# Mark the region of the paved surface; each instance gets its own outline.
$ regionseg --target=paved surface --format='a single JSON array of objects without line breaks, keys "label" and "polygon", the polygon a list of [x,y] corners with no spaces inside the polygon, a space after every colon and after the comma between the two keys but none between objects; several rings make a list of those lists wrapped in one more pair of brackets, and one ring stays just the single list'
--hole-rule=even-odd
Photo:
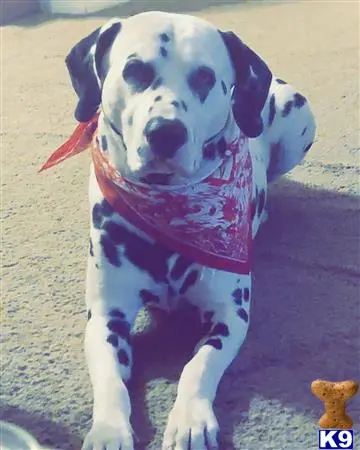
[{"label": "paved surface", "polygon": [[[359,381],[359,210],[358,193],[359,171],[358,62],[359,10],[357,2],[305,2],[262,5],[254,3],[249,7],[227,4],[210,6],[205,0],[184,1],[182,9],[207,18],[223,29],[233,29],[268,61],[274,72],[301,89],[310,100],[318,121],[317,140],[305,163],[272,188],[269,223],[258,240],[252,325],[246,344],[226,375],[219,389],[216,411],[220,421],[225,449],[258,450],[308,450],[317,448],[316,423],[323,406],[310,394],[309,385],[317,377],[335,380],[354,378]],[[1,416],[26,427],[44,444],[61,449],[79,449],[80,441],[90,426],[91,392],[82,349],[82,339],[85,322],[83,294],[88,235],[87,182],[89,155],[83,154],[48,172],[38,175],[37,170],[52,150],[62,143],[74,127],[73,110],[75,100],[64,64],[64,57],[73,44],[101,23],[104,17],[49,20],[43,15],[1,30],[3,75],[2,94],[3,133],[2,176],[3,206],[3,280]],[[148,319],[144,313],[139,319],[135,351],[135,374],[132,389],[135,430],[139,440],[139,449],[159,449],[167,415],[174,400],[179,372],[190,353],[196,327],[190,319],[183,318],[170,326],[163,324],[153,331],[146,331]],[[142,8],[164,9],[165,2],[138,2],[118,8],[117,14],[126,15]],[[360,426],[359,394],[349,405],[349,411]],[[168,10],[176,9],[175,2],[166,2]]]}]

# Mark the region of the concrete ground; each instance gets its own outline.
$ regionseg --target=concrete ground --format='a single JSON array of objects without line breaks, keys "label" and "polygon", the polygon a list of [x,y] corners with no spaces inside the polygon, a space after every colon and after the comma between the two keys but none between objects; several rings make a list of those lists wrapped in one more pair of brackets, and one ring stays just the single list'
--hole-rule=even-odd
[{"label": "concrete ground", "polygon": [[[355,2],[304,2],[240,5],[236,3],[194,0],[181,2],[136,1],[95,17],[54,19],[41,15],[1,29],[2,61],[2,238],[3,265],[2,273],[1,418],[20,424],[32,432],[42,444],[66,450],[79,449],[81,440],[91,425],[91,390],[83,353],[85,263],[88,244],[87,182],[89,155],[83,154],[41,175],[36,172],[49,154],[65,140],[74,127],[73,111],[75,102],[64,63],[64,57],[73,44],[113,14],[124,16],[143,9],[183,10],[207,18],[223,29],[231,29],[266,59],[275,73],[298,87],[310,100],[318,122],[317,141],[303,164],[271,188],[270,221],[258,239],[252,323],[247,341],[221,383],[215,408],[222,428],[223,448],[247,450],[317,450],[317,421],[322,412],[322,405],[310,392],[310,382],[319,377],[332,380],[354,379],[359,381],[359,120],[359,4]],[[176,322],[146,331],[148,317],[144,314],[139,318],[135,349],[134,380],[132,384],[133,422],[140,449],[159,450],[168,412],[175,399],[177,378],[189,355],[197,332],[193,317],[180,317]],[[360,394],[347,407],[360,430]]]}]

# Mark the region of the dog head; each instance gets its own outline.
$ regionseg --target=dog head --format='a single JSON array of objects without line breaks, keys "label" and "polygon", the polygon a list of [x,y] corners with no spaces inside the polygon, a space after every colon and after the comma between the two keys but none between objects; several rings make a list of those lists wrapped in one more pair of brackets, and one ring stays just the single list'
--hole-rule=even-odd
[{"label": "dog head", "polygon": [[262,133],[261,112],[266,100],[272,76],[266,64],[233,33],[220,31],[208,22],[191,16],[148,11],[123,20],[114,19],[81,40],[71,51],[66,59],[73,86],[79,98],[75,113],[76,119],[81,122],[89,120],[101,106],[99,133],[100,146],[120,173],[132,180],[153,184],[177,184],[194,176],[204,164],[209,164],[221,157],[216,146],[211,146],[211,152],[206,144],[224,131],[231,110],[240,129],[249,137],[256,137]]}]

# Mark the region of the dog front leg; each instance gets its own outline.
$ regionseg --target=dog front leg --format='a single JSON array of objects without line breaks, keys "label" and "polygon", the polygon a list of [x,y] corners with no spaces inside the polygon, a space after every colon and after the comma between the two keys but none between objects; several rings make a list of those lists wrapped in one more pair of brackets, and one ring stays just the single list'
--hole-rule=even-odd
[{"label": "dog front leg", "polygon": [[[83,444],[83,450],[133,450],[133,434],[130,422],[131,406],[128,390],[125,383],[130,378],[132,361],[130,331],[141,303],[135,292],[131,291],[128,280],[123,279],[121,269],[116,273],[113,268],[108,267],[101,275],[94,265],[94,261],[90,259],[88,266],[87,294],[88,320],[85,335],[85,352],[91,381],[93,389],[93,422],[92,427]],[[119,289],[114,289],[114,283],[119,285]],[[111,281],[107,278],[111,277]]]},{"label": "dog front leg", "polygon": [[129,450],[133,449],[132,429],[130,423],[131,406],[128,392],[125,382],[130,375],[130,347],[115,334],[109,334],[108,324],[111,319],[103,315],[93,314],[86,327],[85,340],[85,350],[89,373],[93,389],[93,425],[84,442],[83,450],[103,449],[110,450],[119,448]]},{"label": "dog front leg", "polygon": [[231,290],[226,298],[218,292],[219,298],[223,297],[223,302],[215,303],[207,302],[202,312],[202,316],[205,322],[205,330],[203,338],[197,347],[197,352],[184,368],[179,381],[177,396],[174,406],[170,414],[164,436],[163,449],[188,450],[218,449],[218,423],[213,411],[213,405],[218,385],[225,371],[237,354],[246,336],[249,322],[250,296],[250,277],[242,276],[240,282]]}]

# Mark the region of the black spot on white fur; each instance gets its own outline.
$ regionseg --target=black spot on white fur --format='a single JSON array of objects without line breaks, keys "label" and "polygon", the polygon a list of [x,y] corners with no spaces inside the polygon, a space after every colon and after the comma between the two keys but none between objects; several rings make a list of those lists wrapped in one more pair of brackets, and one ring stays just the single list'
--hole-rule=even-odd
[{"label": "black spot on white fur", "polygon": [[118,245],[123,245],[125,254],[129,261],[141,270],[147,271],[153,279],[158,282],[166,282],[168,258],[174,253],[159,244],[149,242],[133,233],[123,226],[116,223],[108,219],[114,211],[105,199],[100,203],[95,203],[92,214],[93,224],[95,228],[103,230],[105,233],[101,234],[100,242],[103,252],[109,263],[116,267],[120,267],[121,263],[117,248]]},{"label": "black spot on white fur", "polygon": [[145,91],[154,81],[156,77],[156,73],[154,68],[152,64],[147,62],[147,63],[139,59],[130,59],[126,63],[122,74],[123,78],[130,88],[132,92],[139,93]]},{"label": "black spot on white fur", "polygon": [[162,46],[161,48],[160,46],[160,53],[162,57],[166,58],[168,54],[168,52],[166,48]]},{"label": "black spot on white fur", "polygon": [[146,289],[142,289],[140,292],[140,296],[144,303],[144,304],[155,303],[155,304],[160,302],[160,297],[154,294],[150,291]]},{"label": "black spot on white fur", "polygon": [[117,348],[119,343],[119,339],[117,335],[113,333],[108,336],[107,341],[109,343],[115,348]]},{"label": "black spot on white fur", "polygon": [[241,319],[247,323],[249,319],[248,317],[248,313],[244,310],[246,309],[240,308],[237,312],[237,314]]},{"label": "black spot on white fur", "polygon": [[208,340],[203,344],[205,345],[209,345],[215,348],[216,349],[221,350],[222,348],[222,343],[220,338],[212,338]]},{"label": "black spot on white fur", "polygon": [[284,81],[281,79],[277,78],[276,81],[278,84],[281,84],[284,85],[288,83]]},{"label": "black spot on white fur", "polygon": [[169,42],[170,40],[170,38],[168,34],[164,33],[163,32],[160,36],[161,41],[164,42]]},{"label": "black spot on white fur", "polygon": [[285,103],[284,108],[282,112],[282,116],[284,117],[288,116],[290,112],[293,107],[300,109],[307,101],[305,97],[298,93],[295,93],[293,99]]},{"label": "black spot on white fur", "polygon": [[214,85],[216,81],[216,77],[214,71],[210,68],[205,66],[201,66],[190,74],[188,78],[188,83],[190,87],[193,92],[199,99],[201,103],[204,103]]},{"label": "black spot on white fur", "polygon": [[179,294],[182,295],[186,293],[196,282],[198,278],[198,271],[194,270],[190,272],[185,279],[185,280],[179,291]]},{"label": "black spot on white fur", "polygon": [[222,79],[221,84],[224,94],[225,96],[227,93],[227,88],[225,83]]},{"label": "black spot on white fur", "polygon": [[270,98],[269,106],[269,110],[268,125],[269,127],[273,123],[275,116],[276,112],[275,103],[275,96],[273,93]]},{"label": "black spot on white fur", "polygon": [[112,242],[114,246],[120,245],[124,245],[124,252],[129,261],[141,270],[145,271],[157,282],[166,282],[168,258],[174,253],[160,245],[155,243],[150,243],[143,238],[130,231],[122,225],[116,223],[112,221],[109,221],[104,224],[103,229],[107,234],[108,240]]},{"label": "black spot on white fur", "polygon": [[102,234],[100,238],[100,244],[102,248],[104,255],[110,264],[116,267],[120,267],[121,265],[120,259],[118,253],[116,246],[106,234]]},{"label": "black spot on white fur", "polygon": [[214,336],[221,336],[225,337],[229,336],[229,329],[227,325],[223,323],[219,322],[220,323],[217,323],[211,331],[209,335],[209,336],[213,337]]},{"label": "black spot on white fur", "polygon": [[115,309],[111,309],[108,314],[111,317],[115,317],[123,319],[125,319],[125,315],[123,311],[113,308]]},{"label": "black spot on white fur", "polygon": [[298,93],[294,94],[294,104],[295,108],[300,108],[304,105],[305,105],[307,101],[305,97]]},{"label": "black spot on white fur", "polygon": [[236,304],[241,305],[242,303],[243,293],[241,288],[238,288],[233,291],[232,295]]},{"label": "black spot on white fur", "polygon": [[177,258],[177,259],[173,267],[170,272],[170,277],[174,280],[179,280],[185,273],[189,268],[193,262],[187,258],[181,255]]},{"label": "black spot on white fur", "polygon": [[101,229],[103,225],[104,221],[105,218],[110,216],[113,214],[113,210],[109,203],[104,199],[101,203],[96,203],[93,208],[92,213],[92,218],[93,226],[97,229]]},{"label": "black spot on white fur", "polygon": [[107,322],[107,326],[110,331],[115,334],[119,337],[127,342],[131,341],[130,340],[130,325],[126,320],[119,318],[112,318]]},{"label": "black spot on white fur", "polygon": [[188,109],[186,103],[183,101],[181,101],[181,104],[185,112],[187,112]]},{"label": "black spot on white fur", "polygon": [[244,295],[243,296],[245,301],[248,302],[250,298],[250,292],[249,288],[245,287],[247,288],[244,288],[243,293]]},{"label": "black spot on white fur", "polygon": [[89,252],[90,256],[94,257],[92,256],[94,256],[93,243],[91,237],[89,239]]},{"label": "black spot on white fur", "polygon": [[127,353],[124,349],[120,349],[117,354],[117,356],[118,362],[122,365],[128,366],[130,362],[130,361],[129,357]]},{"label": "black spot on white fur", "polygon": [[100,229],[102,227],[103,221],[103,216],[100,203],[96,203],[93,208],[92,213],[92,221],[93,225],[96,229]]},{"label": "black spot on white fur", "polygon": [[284,117],[288,116],[293,106],[293,101],[291,100],[287,102],[286,102],[284,106],[284,108],[282,112],[282,116]]},{"label": "black spot on white fur", "polygon": [[304,153],[307,153],[310,149],[312,145],[312,143],[309,144],[309,146],[308,144],[304,150]]}]

